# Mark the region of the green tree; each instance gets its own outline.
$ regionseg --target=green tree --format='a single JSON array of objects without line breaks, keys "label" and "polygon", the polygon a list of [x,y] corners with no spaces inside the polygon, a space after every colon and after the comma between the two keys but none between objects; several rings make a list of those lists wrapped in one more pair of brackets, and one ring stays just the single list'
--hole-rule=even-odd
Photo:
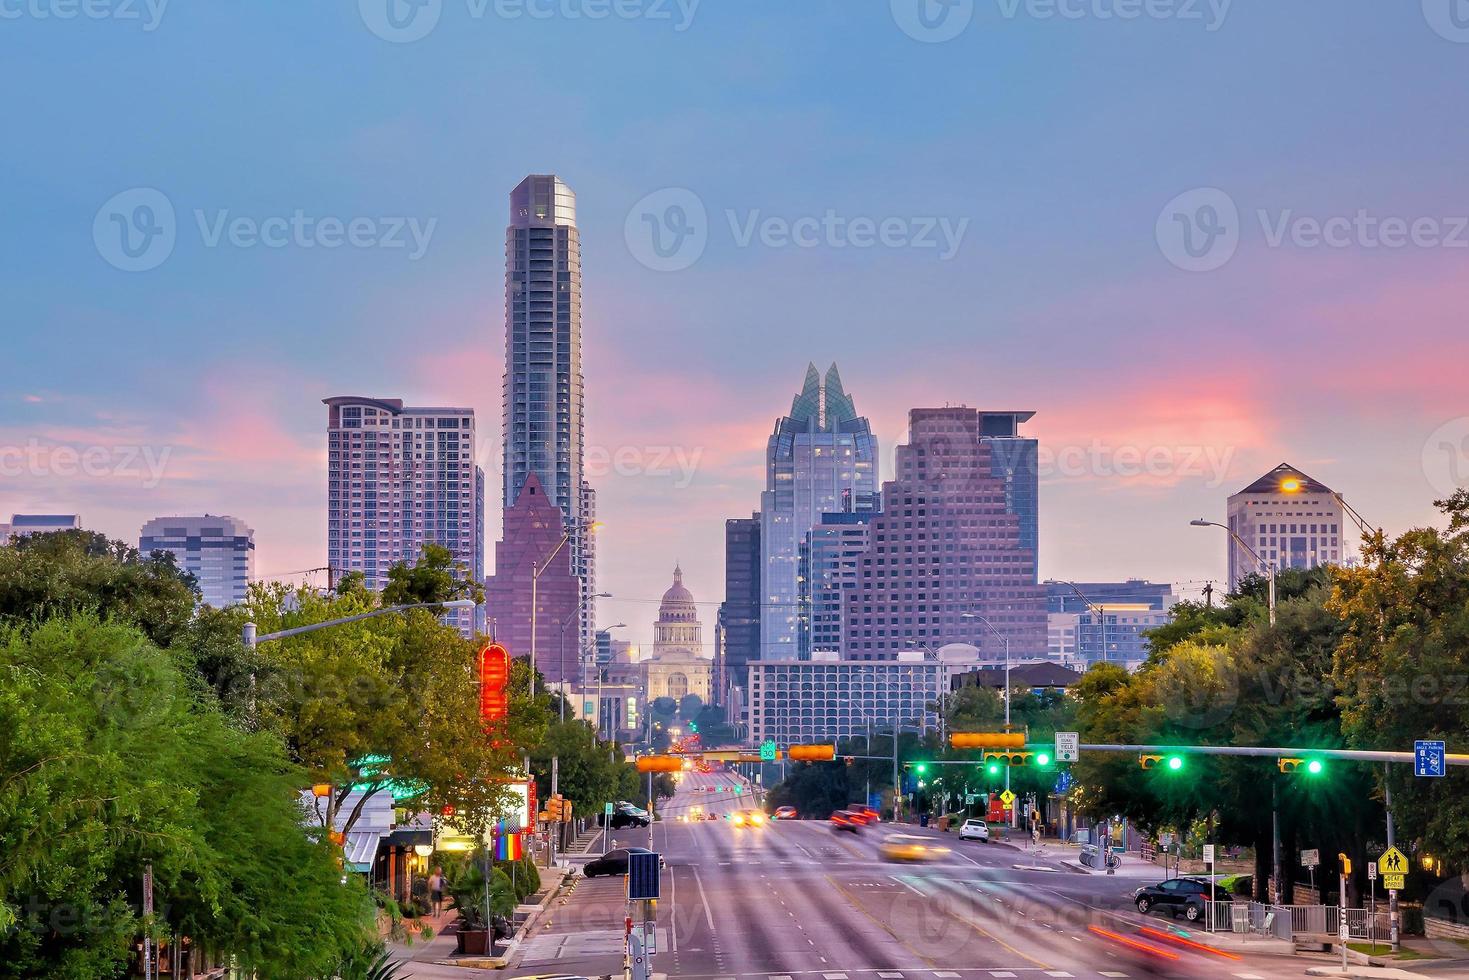
[{"label": "green tree", "polygon": [[448,601],[452,599],[472,598],[477,602],[483,602],[483,587],[469,578],[467,566],[456,562],[450,550],[438,544],[426,543],[418,560],[410,565],[404,562],[397,563],[389,569],[381,599],[382,605],[387,606]]}]

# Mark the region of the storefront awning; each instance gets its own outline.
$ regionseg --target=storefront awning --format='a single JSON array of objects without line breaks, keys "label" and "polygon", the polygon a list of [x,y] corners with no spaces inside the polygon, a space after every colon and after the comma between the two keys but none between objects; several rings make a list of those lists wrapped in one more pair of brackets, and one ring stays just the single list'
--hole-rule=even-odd
[{"label": "storefront awning", "polygon": [[378,831],[348,832],[344,846],[344,858],[348,870],[361,873],[370,872],[382,838]]}]

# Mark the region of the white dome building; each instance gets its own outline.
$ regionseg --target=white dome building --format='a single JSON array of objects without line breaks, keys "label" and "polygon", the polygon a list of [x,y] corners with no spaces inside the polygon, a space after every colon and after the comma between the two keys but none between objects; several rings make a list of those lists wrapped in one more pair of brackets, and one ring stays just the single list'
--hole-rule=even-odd
[{"label": "white dome building", "polygon": [[654,647],[652,655],[646,662],[647,675],[646,690],[648,698],[670,697],[678,700],[689,694],[695,694],[708,704],[713,659],[703,651],[702,628],[693,596],[683,584],[681,567],[675,565],[673,585],[664,594],[660,604],[659,617],[654,626]]}]

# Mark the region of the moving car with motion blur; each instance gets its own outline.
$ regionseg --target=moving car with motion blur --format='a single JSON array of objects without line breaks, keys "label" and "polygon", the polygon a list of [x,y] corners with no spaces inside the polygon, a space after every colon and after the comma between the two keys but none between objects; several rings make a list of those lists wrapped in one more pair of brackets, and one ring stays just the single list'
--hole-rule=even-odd
[{"label": "moving car with motion blur", "polygon": [[988,823],[982,818],[970,818],[965,820],[959,831],[958,835],[960,840],[975,840],[988,843],[990,839]]},{"label": "moving car with motion blur", "polygon": [[765,813],[756,810],[747,810],[732,811],[729,815],[729,822],[735,826],[762,826],[766,821]]},{"label": "moving car with motion blur", "polygon": [[829,819],[834,831],[843,831],[856,834],[866,822],[858,816],[847,810],[837,810],[832,813]]},{"label": "moving car with motion blur", "polygon": [[884,859],[895,861],[925,861],[934,859],[950,852],[948,848],[934,843],[928,838],[912,835],[892,834],[887,836],[879,846],[879,852]]},{"label": "moving car with motion blur", "polygon": [[601,875],[607,875],[628,874],[628,855],[635,853],[653,853],[644,848],[631,847],[611,850],[604,855],[589,862],[585,865],[582,872],[585,877],[589,878]]},{"label": "moving car with motion blur", "polygon": [[865,817],[868,823],[877,823],[881,821],[881,815],[877,808],[864,804],[855,804],[849,804],[847,809],[854,813],[860,814]]},{"label": "moving car with motion blur", "polygon": [[1139,888],[1134,892],[1133,899],[1138,911],[1145,914],[1154,911],[1169,913],[1175,918],[1181,915],[1190,922],[1196,922],[1203,918],[1207,901],[1210,895],[1210,883],[1206,880],[1185,877],[1166,880],[1160,883]]},{"label": "moving car with motion blur", "polygon": [[796,808],[792,806],[781,806],[776,809],[772,815],[772,819],[777,820],[794,820],[798,818],[798,814]]}]

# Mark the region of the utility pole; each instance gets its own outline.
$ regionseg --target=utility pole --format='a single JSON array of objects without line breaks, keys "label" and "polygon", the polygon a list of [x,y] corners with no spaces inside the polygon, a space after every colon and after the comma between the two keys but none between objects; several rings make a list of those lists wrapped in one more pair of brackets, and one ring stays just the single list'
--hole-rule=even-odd
[{"label": "utility pole", "polygon": [[900,819],[900,809],[899,804],[901,789],[899,774],[898,751],[898,732],[896,723],[893,728],[892,739],[893,744],[892,763],[893,793],[893,804],[894,812],[893,819],[896,824]]},{"label": "utility pole", "polygon": [[[1390,779],[1390,767],[1384,763],[1384,778],[1387,844],[1389,848],[1395,847],[1395,836]],[[1390,939],[1391,947],[1396,953],[1400,948],[1398,897],[1396,888],[1388,891],[1389,899]]]},{"label": "utility pole", "polygon": [[[556,834],[549,827],[547,831],[548,849],[548,868],[555,864],[556,845]],[[553,798],[557,795],[559,779],[559,756],[553,755],[551,781],[551,794]]]},{"label": "utility pole", "polygon": [[1277,795],[1277,781],[1273,776],[1271,780],[1272,800],[1272,858],[1274,886],[1274,904],[1282,904],[1284,897],[1283,884],[1283,869],[1281,863]]}]

